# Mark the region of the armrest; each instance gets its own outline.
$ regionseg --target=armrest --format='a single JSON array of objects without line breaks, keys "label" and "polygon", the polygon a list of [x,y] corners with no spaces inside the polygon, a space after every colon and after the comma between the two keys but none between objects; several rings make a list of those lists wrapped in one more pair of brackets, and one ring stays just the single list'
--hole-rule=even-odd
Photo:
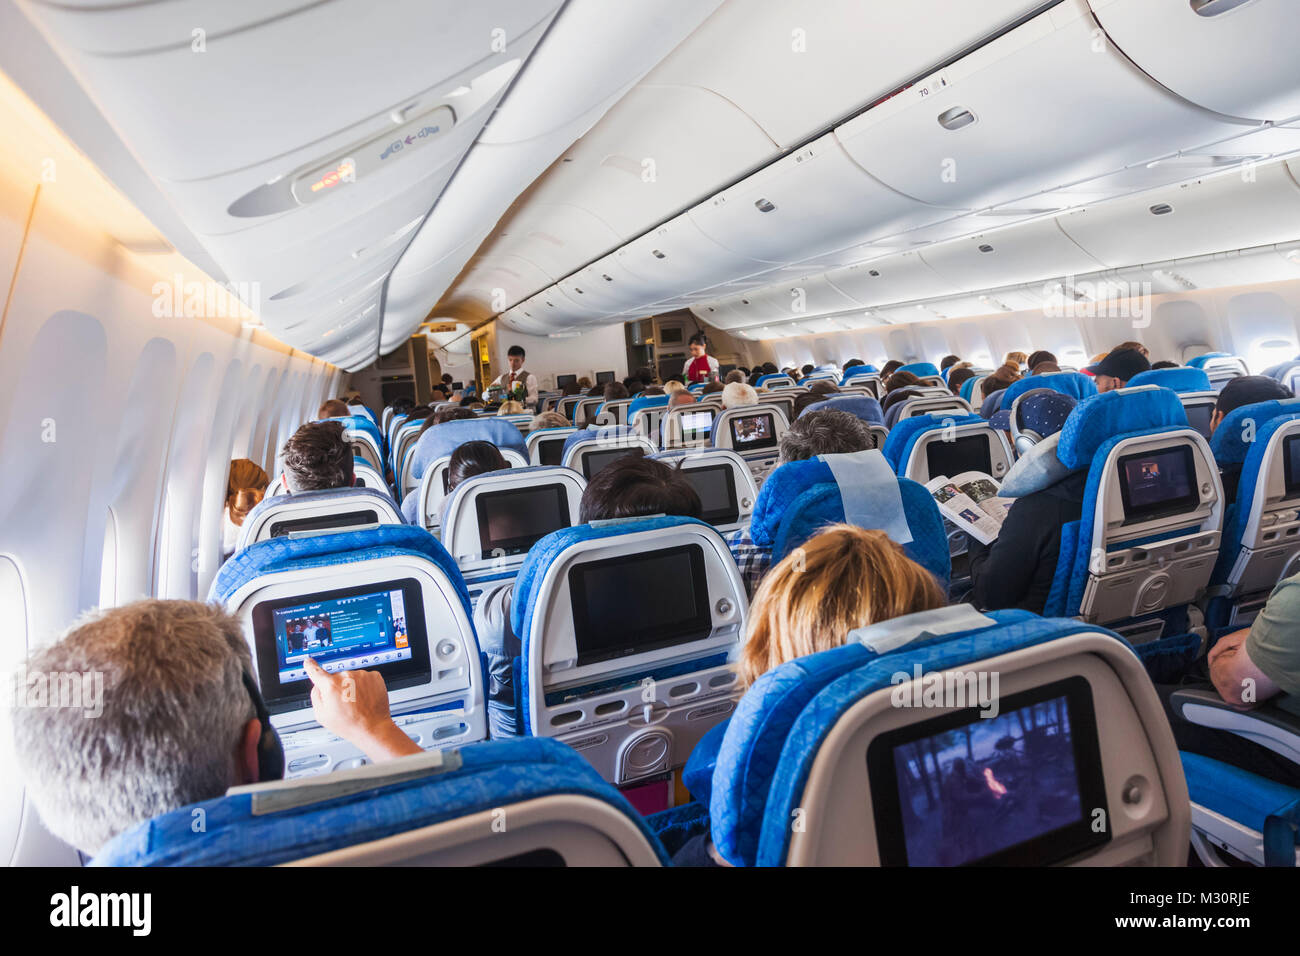
[{"label": "armrest", "polygon": [[1266,705],[1253,710],[1242,710],[1228,704],[1214,691],[1186,689],[1175,691],[1170,698],[1174,710],[1190,723],[1234,733],[1271,750],[1296,763],[1300,763],[1300,718],[1273,705]]}]

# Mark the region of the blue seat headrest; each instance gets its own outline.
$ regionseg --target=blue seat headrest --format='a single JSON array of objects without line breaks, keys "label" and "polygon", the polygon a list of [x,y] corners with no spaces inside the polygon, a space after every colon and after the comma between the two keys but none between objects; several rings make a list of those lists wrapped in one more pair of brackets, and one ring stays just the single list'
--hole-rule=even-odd
[{"label": "blue seat headrest", "polygon": [[803,409],[798,417],[820,410],[834,410],[849,413],[869,423],[884,425],[884,416],[880,404],[876,399],[860,395],[835,396],[810,404]]},{"label": "blue seat headrest", "polygon": [[1207,375],[1201,368],[1191,367],[1153,369],[1137,373],[1128,383],[1129,388],[1144,385],[1155,385],[1173,390],[1178,393],[1212,391],[1212,386]]},{"label": "blue seat headrest", "polygon": [[[1211,450],[1218,466],[1243,464],[1251,447],[1265,423],[1281,416],[1300,412],[1300,398],[1295,399],[1273,400],[1240,406],[1227,414],[1216,428],[1209,441]],[[1247,422],[1253,423],[1248,430]]]},{"label": "blue seat headrest", "polygon": [[1096,395],[1081,402],[1065,421],[1057,448],[1057,457],[1063,466],[1071,470],[1089,467],[1095,454],[1104,442],[1118,435],[1160,428],[1187,428],[1187,419],[1184,409],[1177,395],[1168,389],[1151,388],[1139,391],[1117,390]]},{"label": "blue seat headrest", "polygon": [[460,571],[451,557],[435,536],[422,528],[408,525],[382,525],[375,528],[298,538],[280,537],[258,542],[235,554],[222,565],[213,581],[207,598],[209,602],[225,603],[245,584],[264,575],[293,568],[331,567],[367,560],[400,555],[424,557],[438,566],[454,585],[468,616],[470,612],[468,592]]},{"label": "blue seat headrest", "polygon": [[[1016,398],[1028,391],[1039,388],[1047,388],[1075,398],[1081,401],[1098,393],[1095,383],[1091,377],[1077,372],[1058,372],[1022,377],[1002,391],[998,409],[1003,410],[1010,409]],[[1139,384],[1135,381],[1129,384]]]},{"label": "blue seat headrest", "polygon": [[847,384],[850,379],[860,376],[878,374],[878,371],[875,366],[867,364],[868,365],[854,366],[844,371],[841,378],[841,385]]},{"label": "blue seat headrest", "polygon": [[479,440],[489,442],[502,450],[511,449],[527,460],[528,454],[524,438],[518,427],[509,421],[494,417],[454,420],[432,426],[419,438],[411,452],[411,476],[418,480],[432,463],[445,456],[449,456],[461,445],[467,442]]},{"label": "blue seat headrest", "polygon": [[978,415],[986,419],[991,418],[994,413],[1001,409],[1002,397],[1007,389],[999,389],[986,396],[980,407]]},{"label": "blue seat headrest", "polygon": [[638,433],[631,426],[621,425],[610,425],[581,429],[569,435],[562,450],[562,457],[567,456],[571,448],[577,445],[601,441],[630,441],[638,437]]},{"label": "blue seat headrest", "polygon": [[378,447],[383,448],[383,442],[381,433],[377,426],[369,418],[359,415],[351,415],[325,419],[321,421],[336,421],[343,425],[345,429],[366,433],[373,439]]},{"label": "blue seat headrest", "polygon": [[918,362],[901,366],[895,371],[899,372],[909,372],[915,375],[919,378],[934,377],[939,376],[939,369],[933,363],[927,362]]},{"label": "blue seat headrest", "polygon": [[1219,351],[1213,351],[1193,358],[1187,362],[1187,365],[1194,368],[1202,369],[1207,365],[1210,360],[1220,358],[1230,358],[1235,357],[1230,353]]},{"label": "blue seat headrest", "polygon": [[974,398],[973,391],[976,382],[983,377],[979,375],[973,375],[961,384],[958,396],[973,404]]},{"label": "blue seat headrest", "polygon": [[759,377],[755,383],[756,387],[764,386],[767,382],[779,379],[793,380],[787,373],[768,373]]},{"label": "blue seat headrest", "polygon": [[634,414],[644,408],[666,406],[671,396],[665,395],[639,395],[633,399],[628,408],[628,414],[629,422]]},{"label": "blue seat headrest", "polygon": [[957,426],[988,423],[978,415],[941,412],[915,416],[900,421],[890,430],[882,450],[886,459],[896,474],[902,474],[911,451],[918,437],[926,432],[945,428],[950,425]]}]

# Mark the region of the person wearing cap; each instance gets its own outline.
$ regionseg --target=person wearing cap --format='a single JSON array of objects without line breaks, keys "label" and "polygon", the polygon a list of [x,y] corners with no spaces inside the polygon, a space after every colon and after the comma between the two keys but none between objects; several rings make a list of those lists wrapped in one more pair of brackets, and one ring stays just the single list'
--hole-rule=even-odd
[{"label": "person wearing cap", "polygon": [[1045,388],[1026,391],[1011,409],[995,414],[989,424],[1012,433],[1022,453],[1003,481],[1001,494],[1016,499],[1007,514],[997,539],[989,546],[971,540],[968,553],[972,588],[968,600],[983,610],[1018,608],[1042,614],[1056,570],[1063,525],[1080,518],[1087,480],[1087,468],[1069,472],[1054,454],[1061,429],[1078,401],[1074,397]]},{"label": "person wearing cap", "polygon": [[1125,387],[1130,379],[1137,374],[1150,369],[1150,362],[1137,349],[1117,348],[1106,355],[1101,361],[1089,366],[1084,370],[1093,375],[1099,393],[1105,392]]},{"label": "person wearing cap", "polygon": [[1233,378],[1225,384],[1219,394],[1210,422],[1210,430],[1211,436],[1228,413],[1246,405],[1277,400],[1287,400],[1295,397],[1291,390],[1281,383],[1267,376],[1259,375],[1249,375]]}]

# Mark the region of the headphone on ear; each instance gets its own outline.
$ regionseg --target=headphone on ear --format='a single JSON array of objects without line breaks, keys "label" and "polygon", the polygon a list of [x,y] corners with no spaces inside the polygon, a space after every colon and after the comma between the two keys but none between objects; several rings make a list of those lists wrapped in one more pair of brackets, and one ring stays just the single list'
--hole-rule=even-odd
[{"label": "headphone on ear", "polygon": [[256,683],[247,670],[241,669],[241,679],[253,703],[255,714],[261,725],[261,733],[258,743],[258,762],[259,782],[264,782],[283,779],[285,770],[285,758],[282,743],[270,720],[270,716]]},{"label": "headphone on ear", "polygon": [[1014,448],[1018,457],[1027,454],[1038,442],[1042,441],[1043,436],[1032,429],[1027,428],[1022,424],[1020,406],[1024,398],[1038,389],[1024,392],[1014,400],[1011,408],[1010,427]]}]

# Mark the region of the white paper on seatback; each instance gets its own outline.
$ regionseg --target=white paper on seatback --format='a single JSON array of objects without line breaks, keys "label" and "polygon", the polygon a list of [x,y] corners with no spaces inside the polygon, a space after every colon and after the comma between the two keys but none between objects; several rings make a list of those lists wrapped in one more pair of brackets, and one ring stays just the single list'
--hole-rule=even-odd
[{"label": "white paper on seatback", "polygon": [[890,539],[901,545],[913,542],[913,537],[904,512],[898,479],[880,450],[872,449],[846,454],[818,456],[820,460],[828,465],[840,492],[847,522],[865,528],[877,528],[884,531]]}]

